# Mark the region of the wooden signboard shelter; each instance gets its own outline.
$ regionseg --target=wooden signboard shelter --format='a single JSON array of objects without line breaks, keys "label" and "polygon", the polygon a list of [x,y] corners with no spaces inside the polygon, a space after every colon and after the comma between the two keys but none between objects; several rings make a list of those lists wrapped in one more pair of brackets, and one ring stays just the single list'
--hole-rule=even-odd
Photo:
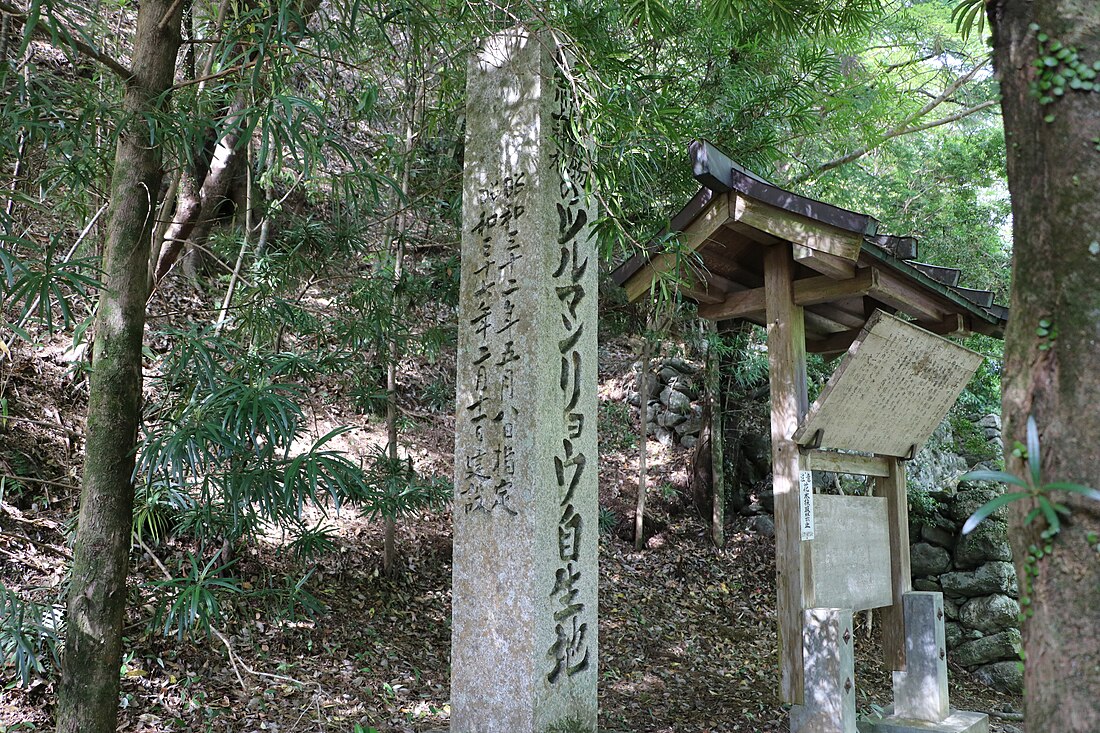
[{"label": "wooden signboard shelter", "polygon": [[[682,295],[699,303],[699,316],[717,322],[745,320],[767,328],[771,397],[771,437],[776,536],[777,594],[782,699],[792,704],[791,733],[852,733],[856,730],[851,655],[851,613],[862,609],[882,608],[885,655],[894,674],[895,714],[878,725],[884,733],[918,730],[988,731],[986,716],[948,710],[941,595],[911,591],[905,464],[922,446],[979,365],[982,358],[942,337],[974,333],[1002,337],[1008,311],[987,292],[959,287],[960,271],[919,263],[914,238],[880,235],[876,219],[788,192],[743,169],[710,143],[699,141],[691,145],[692,168],[702,188],[670,224],[697,263],[680,277]],[[675,268],[676,257],[646,251],[621,264],[612,275],[632,301],[648,293],[656,277]],[[814,496],[810,471],[815,469],[873,477],[872,497]],[[815,405],[807,404],[806,353],[845,356]]]}]

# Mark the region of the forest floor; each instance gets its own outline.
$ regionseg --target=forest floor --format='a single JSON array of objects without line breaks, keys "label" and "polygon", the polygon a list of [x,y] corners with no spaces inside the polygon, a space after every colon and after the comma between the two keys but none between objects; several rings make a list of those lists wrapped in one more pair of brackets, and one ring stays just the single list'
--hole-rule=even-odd
[{"label": "forest floor", "polygon": [[[184,540],[168,540],[134,552],[122,682],[121,731],[423,731],[447,727],[450,593],[450,520],[445,511],[402,520],[399,527],[400,573],[393,579],[379,574],[383,528],[351,512],[328,513],[338,548],[317,560],[305,586],[325,607],[315,615],[276,613],[278,602],[256,593],[229,607],[211,637],[178,639],[150,621],[162,587],[159,563],[179,568],[191,546]],[[725,548],[711,547],[687,491],[690,451],[650,442],[650,509],[657,521],[645,551],[635,551],[629,537],[636,487],[636,451],[626,434],[601,434],[600,504],[618,518],[618,526],[602,534],[600,559],[599,696],[601,729],[611,732],[787,731],[787,712],[778,699],[773,538],[751,530],[749,517],[729,517]],[[18,347],[0,366],[0,470],[26,479],[0,488],[0,581],[24,598],[59,602],[66,575],[67,541],[78,494],[84,411],[83,383],[71,378],[60,340],[36,348]],[[23,686],[9,667],[0,668],[0,731],[50,730],[55,685],[48,674]],[[403,438],[421,473],[450,475],[454,419],[443,413],[418,412],[404,423]],[[993,733],[1022,731],[1020,700],[977,685],[959,670],[952,670],[951,698],[955,708],[993,713]],[[876,636],[857,625],[857,699],[860,712],[870,713],[890,702],[890,680]],[[244,551],[235,571],[244,590],[264,587],[284,572],[301,574],[274,536]],[[384,440],[379,420],[343,412],[338,399],[318,393],[313,405],[317,433],[347,422],[360,428],[345,438],[349,452],[362,454]],[[602,400],[615,400],[629,375],[630,353],[613,345],[601,349]]]}]

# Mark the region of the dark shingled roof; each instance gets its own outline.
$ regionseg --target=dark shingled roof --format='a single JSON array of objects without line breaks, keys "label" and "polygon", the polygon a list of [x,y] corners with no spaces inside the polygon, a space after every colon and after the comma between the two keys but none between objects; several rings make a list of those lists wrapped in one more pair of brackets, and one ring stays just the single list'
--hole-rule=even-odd
[{"label": "dark shingled roof", "polygon": [[[961,270],[917,262],[917,240],[877,233],[879,222],[872,217],[799,195],[779,187],[738,165],[711,143],[697,140],[690,147],[693,171],[702,188],[671,221],[670,231],[684,232],[702,265],[689,276],[682,294],[700,303],[702,317],[728,321],[728,314],[762,323],[763,312],[754,309],[753,291],[762,287],[762,253],[774,242],[789,240],[803,247],[797,279],[806,280],[807,318],[807,339],[821,342],[823,351],[833,349],[843,333],[850,333],[877,308],[904,313],[926,328],[942,333],[977,332],[1002,338],[1008,309],[993,302],[993,293],[960,287]],[[671,265],[655,251],[644,251],[615,268],[612,277],[634,299],[647,291],[653,272]],[[851,248],[849,256],[838,258],[813,237],[833,238]],[[728,221],[710,222],[718,206],[729,204]],[[846,284],[830,290],[824,276]],[[745,208],[760,212],[739,219]],[[809,240],[797,241],[803,233]]]}]

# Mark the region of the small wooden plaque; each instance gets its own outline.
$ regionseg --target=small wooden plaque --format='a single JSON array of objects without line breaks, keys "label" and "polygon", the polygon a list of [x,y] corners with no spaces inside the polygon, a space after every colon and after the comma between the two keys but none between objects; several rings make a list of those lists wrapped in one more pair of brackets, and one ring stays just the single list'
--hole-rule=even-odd
[{"label": "small wooden plaque", "polygon": [[901,458],[909,457],[921,448],[944,417],[983,361],[982,355],[882,311],[875,311],[810,409],[793,437],[800,445],[858,451]]},{"label": "small wooden plaque", "polygon": [[814,495],[816,532],[811,551],[815,584],[815,607],[849,608],[855,611],[892,605],[893,599],[887,499],[878,497]]}]

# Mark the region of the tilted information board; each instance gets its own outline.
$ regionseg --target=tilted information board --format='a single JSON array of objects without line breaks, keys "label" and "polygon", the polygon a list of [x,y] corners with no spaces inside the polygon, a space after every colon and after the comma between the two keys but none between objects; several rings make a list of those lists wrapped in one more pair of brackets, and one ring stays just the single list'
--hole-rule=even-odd
[{"label": "tilted information board", "polygon": [[940,423],[983,361],[982,355],[908,322],[876,310],[806,415],[794,438],[800,445],[862,452],[904,458],[915,455]]}]

